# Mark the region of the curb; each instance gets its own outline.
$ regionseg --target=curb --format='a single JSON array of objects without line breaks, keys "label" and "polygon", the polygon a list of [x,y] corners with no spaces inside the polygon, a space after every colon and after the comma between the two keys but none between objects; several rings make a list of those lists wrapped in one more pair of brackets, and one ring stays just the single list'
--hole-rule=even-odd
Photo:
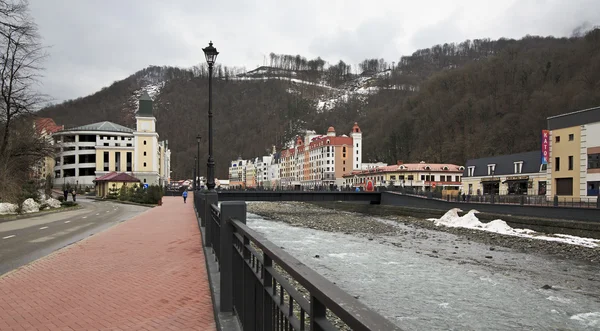
[{"label": "curb", "polygon": [[77,206],[71,207],[62,207],[55,209],[41,211],[34,213],[23,214],[11,215],[8,217],[0,217],[0,223],[35,217],[51,214],[69,211],[78,210],[83,208],[84,207],[79,204]]},{"label": "curb", "polygon": [[146,204],[133,202],[127,201],[123,201],[116,199],[106,199],[94,197],[86,197],[89,199],[98,201],[111,202],[123,204],[134,205],[147,207],[151,207],[150,208],[159,206],[160,205],[154,204]]}]

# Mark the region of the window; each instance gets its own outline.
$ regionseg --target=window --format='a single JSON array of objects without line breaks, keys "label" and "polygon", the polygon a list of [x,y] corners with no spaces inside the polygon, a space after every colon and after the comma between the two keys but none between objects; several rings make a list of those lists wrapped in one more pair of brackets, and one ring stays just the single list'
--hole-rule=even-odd
[{"label": "window", "polygon": [[558,143],[560,142],[560,136],[556,136],[555,138],[555,142]]},{"label": "window", "polygon": [[474,176],[474,171],[475,167],[474,166],[470,166],[469,168],[468,166],[468,176],[470,177]]},{"label": "window", "polygon": [[547,164],[541,164],[540,168],[540,172],[545,171],[547,171]]},{"label": "window", "polygon": [[495,164],[489,164],[488,167],[488,175],[493,175],[495,171]]},{"label": "window", "polygon": [[425,175],[421,175],[421,180],[424,181],[425,179]]},{"label": "window", "polygon": [[147,143],[146,139],[145,141],[144,139],[143,144],[146,145]]},{"label": "window", "polygon": [[413,175],[408,175],[408,180],[412,181],[414,177]]},{"label": "window", "polygon": [[555,157],[555,171],[560,171],[560,157]]},{"label": "window", "polygon": [[596,153],[598,154],[588,154],[588,169],[600,169],[600,153]]},{"label": "window", "polygon": [[143,165],[143,167],[146,167],[146,162],[144,162]]},{"label": "window", "polygon": [[519,174],[522,173],[522,169],[523,161],[517,161],[519,162],[514,162],[514,172],[515,174]]},{"label": "window", "polygon": [[574,139],[574,134],[569,134],[568,138],[569,136],[569,141],[573,141]]},{"label": "window", "polygon": [[103,167],[104,171],[109,171],[109,152],[104,152],[103,155]]},{"label": "window", "polygon": [[444,182],[446,180],[446,176],[440,176],[440,181]]},{"label": "window", "polygon": [[145,184],[146,182],[146,178],[145,177],[143,181],[144,181]]},{"label": "window", "polygon": [[120,163],[121,159],[121,153],[119,152],[115,152],[115,171],[121,171]]},{"label": "window", "polygon": [[357,163],[359,160],[357,156],[356,161]]},{"label": "window", "polygon": [[358,149],[356,152],[357,156],[359,153]]},{"label": "window", "polygon": [[131,152],[127,152],[126,155],[126,171],[132,171],[132,154]]},{"label": "window", "polygon": [[343,169],[344,173],[346,170],[345,166]]},{"label": "window", "polygon": [[345,153],[346,153],[346,149],[345,145],[342,149],[342,152]]},{"label": "window", "polygon": [[568,170],[573,170],[573,156],[569,156],[568,159]]},{"label": "window", "polygon": [[147,154],[146,150],[145,152],[144,150],[143,155],[146,156]]},{"label": "window", "polygon": [[357,149],[359,146],[358,142],[356,145]]}]

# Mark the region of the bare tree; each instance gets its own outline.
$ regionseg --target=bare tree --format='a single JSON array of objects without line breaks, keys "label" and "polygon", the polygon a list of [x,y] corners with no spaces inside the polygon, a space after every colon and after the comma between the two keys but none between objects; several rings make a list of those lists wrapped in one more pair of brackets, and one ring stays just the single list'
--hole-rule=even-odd
[{"label": "bare tree", "polygon": [[4,126],[0,144],[0,157],[5,156],[10,142],[12,123],[19,116],[30,113],[45,100],[43,96],[36,90],[34,85],[38,82],[41,70],[41,62],[46,56],[45,50],[41,43],[36,25],[28,12],[28,2],[23,0],[0,0],[0,117],[0,121]]}]

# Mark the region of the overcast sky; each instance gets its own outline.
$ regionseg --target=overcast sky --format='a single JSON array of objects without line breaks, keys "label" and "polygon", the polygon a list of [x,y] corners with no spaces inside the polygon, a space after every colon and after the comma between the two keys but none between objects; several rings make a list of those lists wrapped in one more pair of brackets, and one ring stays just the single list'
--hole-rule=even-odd
[{"label": "overcast sky", "polygon": [[479,38],[520,38],[526,34],[537,35],[569,36],[574,29],[583,24],[600,25],[600,0],[409,0],[306,0],[300,1],[278,0],[222,0],[216,1],[194,0],[30,0],[30,9],[46,45],[50,46],[41,89],[56,102],[89,95],[150,65],[164,65],[189,67],[204,61],[202,50],[211,39],[220,53],[217,61],[228,66],[243,66],[250,70],[263,63],[271,52],[282,54],[300,54],[308,58],[319,56],[331,63],[342,60],[354,66],[366,58],[383,58],[391,62],[418,49],[446,42],[456,42]]}]

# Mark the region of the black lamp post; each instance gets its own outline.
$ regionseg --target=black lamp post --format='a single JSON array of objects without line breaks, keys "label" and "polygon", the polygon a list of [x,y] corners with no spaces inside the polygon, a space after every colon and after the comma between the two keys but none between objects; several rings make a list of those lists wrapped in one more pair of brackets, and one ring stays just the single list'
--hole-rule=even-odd
[{"label": "black lamp post", "polygon": [[197,157],[194,157],[194,165],[193,178],[192,187],[196,189],[197,189],[196,184],[196,178],[198,173],[197,164]]},{"label": "black lamp post", "polygon": [[197,191],[200,187],[200,182],[199,178],[200,170],[200,144],[201,136],[199,135],[198,134],[196,138],[197,140],[197,159],[196,163],[197,169],[197,175],[194,179],[196,186],[195,184]]},{"label": "black lamp post", "polygon": [[212,46],[213,44],[211,40],[208,47],[204,48],[203,49],[209,69],[209,106],[208,113],[209,125],[208,129],[209,133],[209,153],[207,165],[207,187],[209,191],[213,191],[215,187],[214,170],[213,147],[213,142],[212,119],[213,116],[212,111],[212,84],[213,66],[215,62],[216,58],[219,53],[216,48]]}]

